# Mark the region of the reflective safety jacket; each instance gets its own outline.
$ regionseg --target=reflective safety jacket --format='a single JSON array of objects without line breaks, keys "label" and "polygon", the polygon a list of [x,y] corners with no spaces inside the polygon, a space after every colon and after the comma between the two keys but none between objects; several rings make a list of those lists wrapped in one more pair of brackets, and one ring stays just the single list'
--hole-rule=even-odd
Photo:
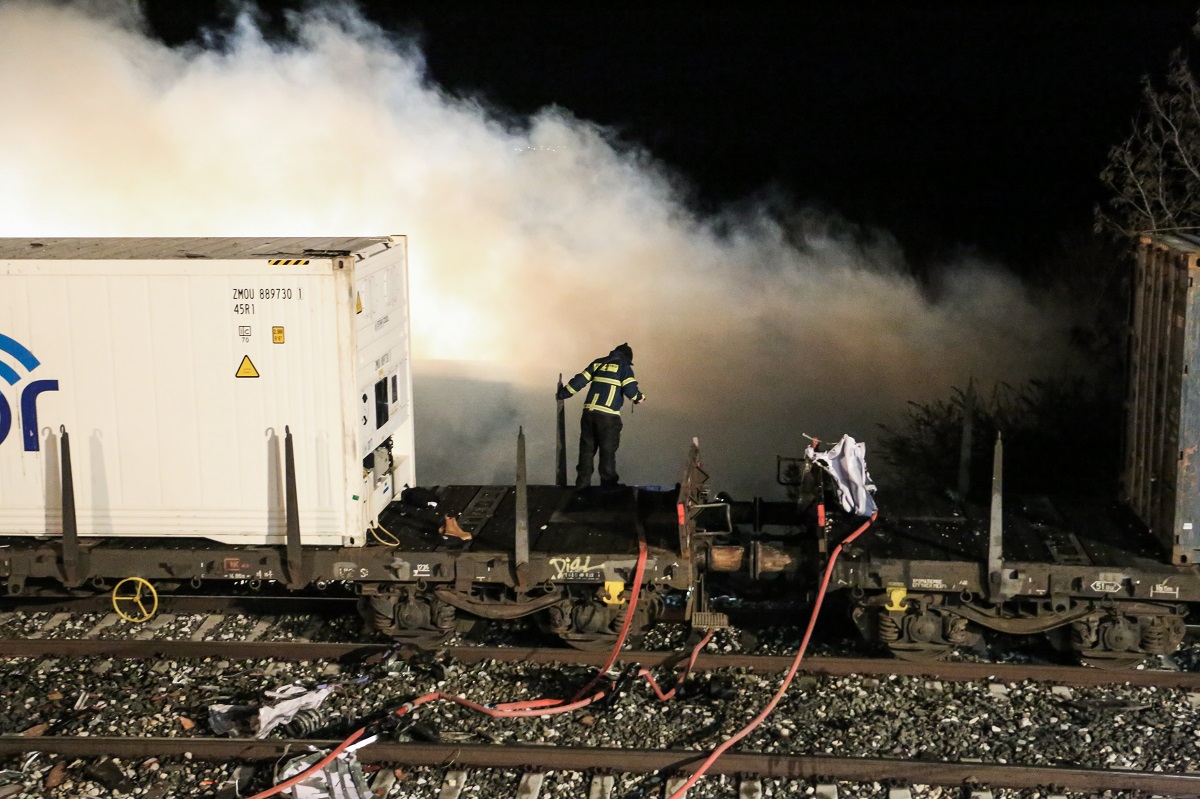
[{"label": "reflective safety jacket", "polygon": [[625,397],[637,403],[643,398],[633,371],[631,362],[619,350],[613,350],[608,356],[594,361],[580,373],[571,378],[558,394],[558,399],[565,399],[576,394],[590,383],[591,387],[586,398],[584,410],[619,415]]}]

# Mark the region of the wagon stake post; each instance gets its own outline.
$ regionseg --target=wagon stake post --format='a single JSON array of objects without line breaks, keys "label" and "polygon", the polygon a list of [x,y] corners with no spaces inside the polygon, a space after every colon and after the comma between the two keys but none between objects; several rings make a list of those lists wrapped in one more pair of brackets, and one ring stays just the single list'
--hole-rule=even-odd
[{"label": "wagon stake post", "polygon": [[1010,578],[1007,574],[1003,559],[1003,481],[1002,477],[1003,459],[1003,445],[1001,435],[998,430],[994,451],[988,558],[988,577],[987,584],[989,599],[994,602],[1004,601],[1019,592],[1022,580]]},{"label": "wagon stake post", "polygon": [[517,450],[515,496],[515,513],[514,550],[515,574],[519,591],[524,592],[527,588],[527,574],[529,567],[529,534],[528,495],[525,435],[521,426],[518,433]]}]

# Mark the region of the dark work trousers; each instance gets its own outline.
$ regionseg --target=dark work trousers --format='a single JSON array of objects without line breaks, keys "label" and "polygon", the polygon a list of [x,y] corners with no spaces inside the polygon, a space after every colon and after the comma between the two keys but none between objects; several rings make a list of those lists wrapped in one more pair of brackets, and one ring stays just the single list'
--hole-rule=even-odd
[{"label": "dark work trousers", "polygon": [[579,457],[577,468],[576,488],[584,488],[590,484],[595,453],[599,448],[599,471],[602,486],[616,485],[619,479],[615,464],[616,453],[619,446],[622,423],[622,418],[618,415],[586,410],[581,414]]}]

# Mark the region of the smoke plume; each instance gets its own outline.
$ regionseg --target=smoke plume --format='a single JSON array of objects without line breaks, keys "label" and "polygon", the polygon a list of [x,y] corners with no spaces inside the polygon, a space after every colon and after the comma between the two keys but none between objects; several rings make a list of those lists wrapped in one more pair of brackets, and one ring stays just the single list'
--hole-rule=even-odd
[{"label": "smoke plume", "polygon": [[[293,39],[268,42],[247,18],[203,47],[170,48],[141,32],[136,11],[20,2],[0,5],[0,234],[7,236],[184,235],[409,235],[420,479],[423,483],[511,481],[517,426],[529,435],[532,480],[552,480],[554,384],[625,340],[634,347],[636,372],[650,401],[625,415],[625,433],[618,461],[625,483],[674,484],[691,436],[698,436],[716,486],[740,492],[770,488],[776,454],[797,454],[806,434],[828,439],[847,431],[870,440],[878,422],[894,418],[907,400],[942,395],[952,385],[1020,379],[1054,366],[1063,353],[1061,330],[1015,279],[984,263],[950,265],[936,302],[915,284],[888,236],[858,237],[816,220],[742,209],[712,218],[689,211],[673,176],[648,153],[559,107],[517,121],[439,88],[427,73],[420,51],[351,12],[334,8],[293,17]],[[579,399],[569,408],[569,459],[573,459]]]}]

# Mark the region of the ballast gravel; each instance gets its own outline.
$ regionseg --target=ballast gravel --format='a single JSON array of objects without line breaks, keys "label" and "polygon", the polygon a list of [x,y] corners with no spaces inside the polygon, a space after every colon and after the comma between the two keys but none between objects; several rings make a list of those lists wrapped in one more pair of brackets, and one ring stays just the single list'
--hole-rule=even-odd
[{"label": "ballast gravel", "polygon": [[[742,751],[898,757],[1187,772],[1200,771],[1200,692],[1136,687],[1072,688],[1036,683],[952,683],[905,677],[820,677],[801,674],[773,715],[741,743]],[[489,662],[470,666],[433,653],[371,665],[346,663],[197,660],[124,661],[105,658],[0,659],[0,734],[206,736],[209,704],[260,704],[266,690],[294,684],[307,688],[333,684],[337,690],[302,723],[313,737],[337,737],[404,700],[435,690],[485,703],[571,696],[593,676],[589,668]],[[623,685],[609,704],[542,719],[492,719],[446,702],[421,707],[395,739],[584,746],[710,749],[734,733],[759,711],[779,685],[781,676],[733,669],[691,676],[671,702],[660,703],[642,680]],[[235,774],[235,767],[187,760],[127,762],[32,755],[0,762],[0,799],[23,797],[195,796],[234,799],[274,785],[269,765]],[[189,638],[201,631],[209,639],[375,641],[351,618],[276,617],[183,615],[162,617],[141,627],[112,622],[108,615],[39,613],[0,617],[0,636]],[[720,630],[706,651],[781,654],[794,653],[801,631],[791,627],[763,629],[752,635]],[[446,772],[434,769],[384,769],[384,774],[368,769],[390,797],[438,797]],[[514,796],[520,775],[501,771],[473,770],[464,797]],[[587,796],[591,776],[574,771],[548,774],[541,797]],[[617,775],[614,798],[662,796],[662,784],[655,775]],[[446,644],[504,644],[529,633],[518,624],[453,636]],[[676,650],[685,646],[687,628],[660,624],[630,647]],[[706,777],[687,794],[692,799],[739,796],[736,777]],[[812,782],[762,780],[763,797],[814,796]],[[1200,671],[1200,647],[1192,643],[1156,666]],[[840,783],[839,797],[887,797],[886,785]],[[961,796],[960,788],[913,786],[914,798]],[[820,643],[809,654],[847,654],[843,643]],[[1048,797],[1048,792],[993,791],[993,797]],[[270,737],[291,737],[296,730],[279,729]]]},{"label": "ballast gravel", "polygon": [[[742,751],[959,760],[1187,772],[1200,770],[1200,695],[1183,690],[1136,687],[1073,688],[1035,683],[942,682],[910,677],[828,677],[800,674],[773,715],[741,743]],[[210,704],[261,704],[266,690],[294,684],[307,688],[335,684],[336,690],[303,724],[313,737],[338,737],[403,701],[436,690],[485,703],[571,696],[592,677],[590,668],[489,662],[468,666],[437,652],[406,661],[397,659],[371,665],[346,663],[197,660],[126,661],[102,658],[0,659],[0,733],[190,737],[207,734]],[[780,675],[730,669],[690,676],[673,701],[660,702],[641,679],[622,685],[610,702],[550,718],[492,719],[446,701],[427,705],[412,714],[410,724],[391,734],[399,740],[487,743],[535,743],[574,746],[710,749],[733,734],[757,713],[780,684]],[[212,795],[230,778],[220,767],[184,761],[153,769],[142,763],[68,762],[75,793],[52,793],[45,788],[45,779],[61,762],[48,757],[6,766],[38,786],[29,796],[149,796],[155,780],[176,780],[194,786],[187,792],[161,795]],[[388,796],[436,796],[441,784],[435,773],[409,770]],[[544,796],[586,795],[585,775],[564,774]],[[87,794],[88,767],[95,778],[121,770],[134,788],[109,787]],[[695,786],[689,797],[737,795],[736,786],[712,777]],[[807,783],[763,784],[765,796],[807,795]],[[743,643],[734,633],[724,632],[708,645],[711,651],[731,651]],[[630,776],[623,796],[641,796],[647,777]],[[841,796],[886,796],[866,785]],[[479,779],[499,779],[498,772],[479,772]],[[290,737],[294,730],[279,729],[270,737]],[[515,793],[496,784],[497,795],[506,796]]]}]

